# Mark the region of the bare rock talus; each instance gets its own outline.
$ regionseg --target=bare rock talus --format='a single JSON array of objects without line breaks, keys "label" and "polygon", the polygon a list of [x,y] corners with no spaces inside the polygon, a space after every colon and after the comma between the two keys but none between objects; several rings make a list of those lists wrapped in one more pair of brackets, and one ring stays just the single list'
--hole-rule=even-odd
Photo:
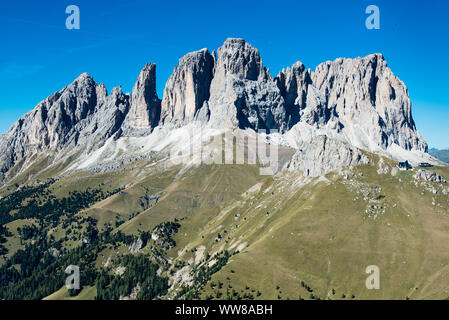
[{"label": "bare rock talus", "polygon": [[286,166],[286,169],[293,171],[302,171],[305,176],[310,176],[314,177],[324,175],[337,169],[350,166],[356,166],[362,164],[366,164],[370,161],[360,150],[344,142],[329,138],[326,136],[316,136],[309,141],[305,141],[298,146],[299,148],[290,161]]}]

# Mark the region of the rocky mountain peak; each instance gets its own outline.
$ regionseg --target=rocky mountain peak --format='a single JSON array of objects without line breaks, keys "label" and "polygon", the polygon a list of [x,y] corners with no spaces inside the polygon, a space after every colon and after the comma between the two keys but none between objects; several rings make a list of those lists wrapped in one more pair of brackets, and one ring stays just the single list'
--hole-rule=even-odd
[{"label": "rocky mountain peak", "polygon": [[161,107],[161,102],[157,95],[156,88],[156,64],[150,63],[144,66],[139,75],[133,89],[130,109],[123,124],[123,133],[126,135],[145,135],[150,133],[154,127],[158,125],[160,117]]},{"label": "rocky mountain peak", "polygon": [[104,84],[101,84],[96,86],[96,90],[97,102],[104,102],[106,99],[108,95],[108,93],[107,89]]},{"label": "rocky mountain peak", "polygon": [[69,85],[40,102],[34,109],[23,116],[0,138],[0,149],[3,153],[0,157],[0,171],[6,172],[19,161],[34,154],[48,151],[53,153],[57,152],[61,156],[75,151],[80,148],[85,152],[102,146],[108,138],[117,133],[129,108],[129,97],[123,94],[120,87],[114,88],[108,97],[104,84],[97,85],[89,74],[83,73]]},{"label": "rocky mountain peak", "polygon": [[[201,120],[208,121],[208,107],[207,103],[210,93],[210,86],[213,76],[215,62],[214,58],[206,48],[198,51],[187,54],[179,60],[179,65],[174,68],[174,72],[168,80],[165,87],[161,110],[161,120],[165,123],[169,123],[180,126],[194,119],[197,114],[204,113],[206,118]],[[201,108],[205,108],[203,112],[199,112]]]},{"label": "rocky mountain peak", "polygon": [[278,129],[282,130],[286,127],[285,120],[286,112],[284,106],[284,100],[274,80],[270,77],[268,72],[263,66],[258,50],[242,39],[229,38],[217,51],[218,56],[213,77],[210,88],[210,98],[208,103],[210,110],[210,117],[211,125],[217,127],[233,127],[259,129]]},{"label": "rocky mountain peak", "polygon": [[210,55],[210,57],[212,57],[207,48],[204,48],[197,51],[192,52],[188,53],[179,59],[179,66],[186,66],[191,69],[193,69],[197,68],[197,65],[201,63],[204,59],[208,59]]},{"label": "rocky mountain peak", "polygon": [[239,38],[228,38],[224,43],[217,51],[218,55],[217,68],[217,72],[224,72],[224,74],[231,74],[242,79],[251,80],[258,80],[259,77],[266,77],[266,73],[263,67],[261,57],[260,59],[259,51],[243,39]]},{"label": "rocky mountain peak", "polygon": [[146,100],[151,99],[157,97],[156,90],[156,64],[152,63],[147,63],[143,68],[139,74],[135,84],[133,88],[132,95],[137,99],[140,97],[146,99]]},{"label": "rocky mountain peak", "polygon": [[312,83],[310,76],[310,71],[306,69],[302,62],[298,61],[291,66],[284,69],[279,73],[275,79],[277,85],[285,102],[286,116],[288,120],[288,127],[290,128],[300,120],[300,113],[305,108],[308,90],[308,86]]},{"label": "rocky mountain peak", "polygon": [[392,73],[382,54],[374,54],[353,59],[338,59],[320,64],[311,75],[312,84],[316,91],[316,102],[312,109],[327,110],[327,121],[338,122],[338,130],[343,132],[350,143],[360,148],[373,151],[377,148],[385,149],[394,144],[407,150],[414,150],[427,151],[427,145],[417,131],[411,113],[411,104],[407,89],[403,82]]},{"label": "rocky mountain peak", "polygon": [[89,73],[85,72],[81,74],[73,81],[76,82],[89,81],[93,81],[93,79]]}]

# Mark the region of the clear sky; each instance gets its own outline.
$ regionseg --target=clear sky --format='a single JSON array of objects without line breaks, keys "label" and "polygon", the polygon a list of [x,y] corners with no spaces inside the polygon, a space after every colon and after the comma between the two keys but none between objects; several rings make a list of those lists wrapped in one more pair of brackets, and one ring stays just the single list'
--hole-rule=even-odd
[{"label": "clear sky", "polygon": [[[418,128],[431,147],[449,148],[449,0],[408,1],[400,0],[289,1],[210,0],[206,1],[128,0],[39,0],[2,0],[0,8],[0,133],[4,133],[12,123],[46,97],[70,83],[82,72],[89,72],[98,83],[105,83],[109,91],[120,84],[125,92],[130,92],[140,70],[147,61],[157,63],[157,85],[160,98],[165,84],[179,58],[188,52],[206,47],[212,51],[221,45],[227,37],[242,37],[259,49],[264,63],[274,76],[282,69],[299,60],[313,70],[319,63],[339,57],[355,57],[377,52],[383,53],[391,69],[408,87],[412,102],[413,115]],[[369,30],[365,27],[366,7],[372,3],[380,8],[380,30]],[[80,30],[69,30],[65,28],[67,6],[73,4],[80,8]]]}]

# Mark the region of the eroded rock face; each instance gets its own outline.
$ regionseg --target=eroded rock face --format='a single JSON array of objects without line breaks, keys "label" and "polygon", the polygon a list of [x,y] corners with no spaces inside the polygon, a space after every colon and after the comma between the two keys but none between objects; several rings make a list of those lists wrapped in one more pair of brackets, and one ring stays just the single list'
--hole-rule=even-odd
[{"label": "eroded rock face", "polygon": [[259,129],[285,129],[286,112],[284,106],[284,100],[277,85],[263,65],[258,50],[242,39],[227,39],[223,45],[217,51],[218,56],[213,79],[211,84],[209,103],[211,124],[216,127],[233,127]]},{"label": "eroded rock face", "polygon": [[355,166],[369,163],[369,159],[358,149],[346,143],[323,136],[317,136],[308,141],[303,142],[298,146],[298,150],[293,156],[290,162],[286,165],[286,169],[292,171],[302,171],[305,176],[310,176],[314,177],[324,175],[337,169],[350,166]]},{"label": "eroded rock face", "polygon": [[259,54],[259,51],[243,39],[237,38],[228,38],[221,47],[217,49],[218,59],[217,73],[221,72],[225,75],[229,75],[234,76],[242,80],[250,80],[254,81],[266,79],[268,74],[262,64],[262,61]]},{"label": "eroded rock face", "polygon": [[300,120],[300,114],[305,107],[308,95],[308,87],[311,85],[310,70],[306,70],[304,64],[298,61],[291,67],[282,70],[275,79],[285,103],[286,114],[288,123],[288,128],[290,128]]},{"label": "eroded rock face", "polygon": [[47,150],[62,152],[80,147],[86,150],[100,146],[110,137],[118,132],[129,108],[129,97],[121,92],[121,88],[115,88],[109,97],[103,84],[98,86],[88,74],[84,73],[77,78],[73,83],[39,103],[33,110],[26,114],[13,124],[6,134],[0,138],[0,157],[1,171],[6,172],[15,164],[26,156]]},{"label": "eroded rock face", "polygon": [[130,136],[140,136],[149,134],[159,123],[161,110],[161,102],[157,95],[156,88],[156,65],[152,63],[149,63],[142,69],[134,86],[131,101],[131,106],[123,125],[123,135]]},{"label": "eroded rock face", "polygon": [[[190,53],[179,60],[179,65],[175,68],[173,73],[167,82],[164,91],[164,96],[162,102],[162,109],[161,118],[162,122],[175,124],[177,126],[181,126],[193,120],[198,113],[201,121],[207,122],[209,120],[207,113],[208,108],[207,103],[210,93],[210,84],[212,80],[215,61],[213,57],[206,48],[199,51]],[[204,106],[205,110],[199,110]]]},{"label": "eroded rock face", "polygon": [[[427,144],[417,131],[411,113],[411,105],[407,89],[401,80],[395,77],[389,68],[383,56],[379,54],[373,54],[363,58],[349,59],[338,59],[332,62],[326,62],[319,65],[311,76],[312,86],[318,90],[309,90],[305,110],[310,109],[309,116],[304,119],[305,114],[300,115],[301,120],[313,125],[320,126],[331,124],[331,129],[342,133],[350,144],[373,152],[377,148],[386,149],[394,143],[406,150],[412,150],[427,151]],[[309,99],[310,93],[316,97]]]},{"label": "eroded rock face", "polygon": [[90,151],[94,150],[102,146],[106,140],[112,137],[118,138],[121,134],[121,127],[130,108],[130,97],[122,92],[121,86],[112,89],[111,93],[107,96],[101,96],[97,95],[97,105],[94,112],[89,118],[75,126],[73,130],[74,135],[78,135],[77,142],[72,145],[75,147],[81,147],[85,150]]}]

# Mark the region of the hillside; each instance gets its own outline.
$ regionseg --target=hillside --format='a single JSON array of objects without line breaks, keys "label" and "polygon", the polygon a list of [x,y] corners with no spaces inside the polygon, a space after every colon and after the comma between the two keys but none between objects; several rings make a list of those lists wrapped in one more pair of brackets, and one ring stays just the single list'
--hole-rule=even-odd
[{"label": "hillside", "polygon": [[[229,38],[215,52],[204,49],[189,53],[180,59],[165,87],[161,100],[155,90],[156,64],[147,63],[138,76],[132,94],[124,94],[119,86],[109,91],[86,73],[44,100],[13,124],[8,132],[0,138],[0,299],[92,300],[217,299],[449,299],[449,258],[449,168],[427,153],[427,144],[416,129],[407,88],[394,74],[381,54],[323,62],[313,72],[298,61],[273,77],[264,66],[258,50],[242,39]],[[375,265],[380,269],[380,290],[368,290],[366,267]],[[68,288],[65,284],[67,266],[79,266],[80,288]],[[411,163],[412,170],[399,171],[398,160]],[[429,163],[425,170],[417,166],[422,162]]]},{"label": "hillside", "polygon": [[[20,238],[17,229],[26,225],[35,225],[39,231],[47,234],[47,246],[56,248],[67,257],[81,254],[81,269],[114,274],[130,267],[119,262],[127,256],[147,256],[162,269],[161,277],[167,279],[168,287],[157,294],[162,298],[204,298],[311,299],[390,299],[421,298],[442,299],[448,297],[447,288],[449,281],[444,271],[449,265],[446,256],[448,239],[449,187],[447,183],[430,182],[414,177],[417,171],[396,172],[394,162],[382,160],[379,165],[379,157],[370,155],[370,164],[330,173],[322,177],[304,177],[301,173],[281,172],[272,177],[260,176],[257,168],[245,165],[202,166],[180,174],[179,170],[145,176],[137,180],[123,177],[135,176],[132,169],[127,168],[120,174],[62,177],[44,189],[60,198],[107,181],[101,188],[121,191],[96,199],[95,203],[73,215],[61,216],[55,225],[46,217],[25,217],[6,224],[12,234],[4,245],[10,251],[5,257],[9,259],[6,265],[17,265],[21,273],[30,260],[22,261],[17,252],[26,242],[39,251],[35,241],[42,238],[38,233],[25,240]],[[381,290],[366,290],[364,268],[373,264],[379,266],[382,275]],[[48,289],[42,283],[33,298],[59,299],[71,296],[63,292],[62,281],[57,281]],[[34,268],[21,275],[24,279],[0,291],[3,297],[10,292],[18,299],[22,282],[30,284],[31,277],[39,278],[40,268]],[[98,280],[87,282],[80,294],[71,298],[92,299],[99,288]],[[180,226],[174,233],[160,234],[155,227],[174,220]],[[151,237],[140,247],[135,245],[137,238],[144,239],[147,231],[160,237]],[[141,201],[150,195],[160,196],[155,203],[148,205]],[[449,175],[448,167],[433,169],[447,179]],[[18,195],[21,191],[12,192],[15,187],[3,187],[3,194]],[[64,279],[62,268],[55,257],[55,271]],[[90,235],[88,245],[81,242]],[[375,196],[372,190],[374,184],[378,188]],[[130,250],[132,243],[138,250]]]},{"label": "hillside", "polygon": [[444,162],[449,163],[449,150],[436,150],[432,152],[431,151],[431,155],[440,160]]}]

